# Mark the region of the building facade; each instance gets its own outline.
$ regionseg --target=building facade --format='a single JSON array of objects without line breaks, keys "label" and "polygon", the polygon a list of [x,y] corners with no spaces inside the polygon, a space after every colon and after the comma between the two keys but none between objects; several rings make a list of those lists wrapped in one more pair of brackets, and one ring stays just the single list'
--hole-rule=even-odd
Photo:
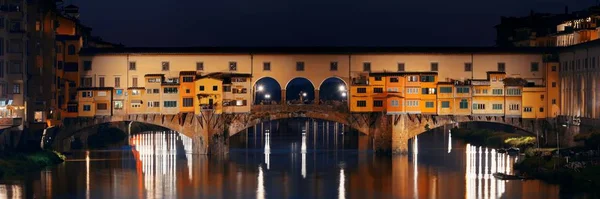
[{"label": "building facade", "polygon": [[[80,75],[86,89],[114,88],[117,93],[129,93],[123,97],[115,94],[109,106],[118,107],[111,114],[175,114],[183,112],[193,112],[197,114],[204,110],[212,110],[216,113],[230,113],[249,112],[258,79],[268,77],[275,79],[279,84],[282,91],[282,102],[286,103],[285,90],[291,80],[300,77],[305,78],[311,82],[316,92],[327,78],[340,78],[346,85],[341,85],[348,89],[348,101],[351,112],[382,112],[390,114],[473,115],[504,116],[530,118],[542,118],[557,117],[559,110],[559,101],[558,62],[547,55],[555,49],[529,48],[514,48],[506,49],[490,47],[486,48],[329,48],[312,49],[312,54],[301,48],[278,49],[260,48],[237,49],[233,48],[123,48],[108,49],[90,48],[82,51]],[[80,111],[85,104],[80,102]],[[320,101],[315,95],[315,102]]]}]

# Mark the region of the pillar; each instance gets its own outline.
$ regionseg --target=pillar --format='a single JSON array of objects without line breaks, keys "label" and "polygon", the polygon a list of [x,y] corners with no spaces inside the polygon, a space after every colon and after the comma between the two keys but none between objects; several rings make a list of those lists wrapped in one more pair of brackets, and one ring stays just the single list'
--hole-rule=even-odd
[{"label": "pillar", "polygon": [[398,122],[399,123],[395,124],[392,123],[392,129],[391,127],[392,135],[392,153],[397,154],[407,154],[408,152],[408,142],[410,138],[409,135],[408,129],[406,128],[409,123],[406,115],[392,115],[389,117],[400,117]]},{"label": "pillar", "polygon": [[283,89],[281,91],[281,101],[282,105],[287,105],[286,96],[286,91],[287,90]]},{"label": "pillar", "polygon": [[319,90],[317,89],[315,89],[314,92],[314,104],[319,104],[320,100],[319,94]]}]

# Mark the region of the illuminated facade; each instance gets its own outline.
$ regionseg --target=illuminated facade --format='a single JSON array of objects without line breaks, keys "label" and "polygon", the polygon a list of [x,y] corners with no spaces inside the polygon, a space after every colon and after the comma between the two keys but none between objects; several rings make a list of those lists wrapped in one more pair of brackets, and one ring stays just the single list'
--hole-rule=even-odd
[{"label": "illuminated facade", "polygon": [[[99,49],[84,49],[80,64],[88,66],[79,74],[90,88],[114,88],[112,102],[108,104],[112,114],[176,114],[182,112],[193,112],[197,114],[204,110],[210,110],[216,113],[231,113],[250,112],[256,80],[269,76],[282,85],[282,103],[286,103],[285,90],[290,80],[302,76],[312,82],[318,94],[319,83],[330,77],[338,78],[351,85],[339,85],[348,88],[348,101],[351,112],[382,112],[390,114],[415,113],[433,115],[479,115],[539,118],[555,117],[558,113],[558,104],[548,104],[559,102],[556,64],[542,49],[520,48],[511,49],[487,48],[391,49],[386,53],[367,53],[370,49],[321,49],[312,55],[298,49],[287,49],[277,54],[270,53],[281,49],[219,49],[137,48]],[[504,79],[517,79],[516,83]],[[85,100],[79,102],[81,110]]]}]

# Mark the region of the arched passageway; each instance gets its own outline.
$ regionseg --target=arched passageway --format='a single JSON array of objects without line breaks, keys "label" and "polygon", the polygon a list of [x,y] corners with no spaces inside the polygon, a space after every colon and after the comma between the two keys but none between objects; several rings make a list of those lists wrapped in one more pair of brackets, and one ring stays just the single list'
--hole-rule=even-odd
[{"label": "arched passageway", "polygon": [[328,78],[322,82],[319,88],[319,98],[320,102],[330,103],[334,101],[346,101],[347,99],[347,91],[348,87],[346,83],[341,79],[336,77],[331,77],[329,78]]},{"label": "arched passageway", "polygon": [[254,103],[255,105],[264,104],[279,104],[281,101],[281,87],[279,83],[274,79],[270,77],[264,77],[256,81],[256,82],[254,86]]},{"label": "arched passageway", "polygon": [[313,102],[315,98],[315,88],[312,82],[304,77],[298,77],[291,80],[287,83],[286,88],[286,102],[289,104],[308,104]]}]

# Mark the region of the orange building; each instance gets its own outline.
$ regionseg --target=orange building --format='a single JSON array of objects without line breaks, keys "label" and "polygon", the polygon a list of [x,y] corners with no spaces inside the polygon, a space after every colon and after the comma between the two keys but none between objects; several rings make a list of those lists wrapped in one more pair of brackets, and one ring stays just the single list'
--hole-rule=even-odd
[{"label": "orange building", "polygon": [[179,79],[180,85],[180,96],[179,94],[181,106],[179,106],[180,108],[180,112],[183,113],[192,113],[195,111],[194,106],[195,90],[195,83],[196,71],[181,71],[180,74],[180,81]]},{"label": "orange building", "polygon": [[454,113],[455,101],[453,92],[454,88],[453,85],[455,84],[452,82],[438,82],[437,93],[437,111],[438,115],[453,115]]},{"label": "orange building", "polygon": [[418,75],[420,75],[421,89],[421,101],[420,105],[422,114],[436,114],[437,108],[436,110],[437,104],[436,98],[437,88],[437,73],[422,73]]}]

